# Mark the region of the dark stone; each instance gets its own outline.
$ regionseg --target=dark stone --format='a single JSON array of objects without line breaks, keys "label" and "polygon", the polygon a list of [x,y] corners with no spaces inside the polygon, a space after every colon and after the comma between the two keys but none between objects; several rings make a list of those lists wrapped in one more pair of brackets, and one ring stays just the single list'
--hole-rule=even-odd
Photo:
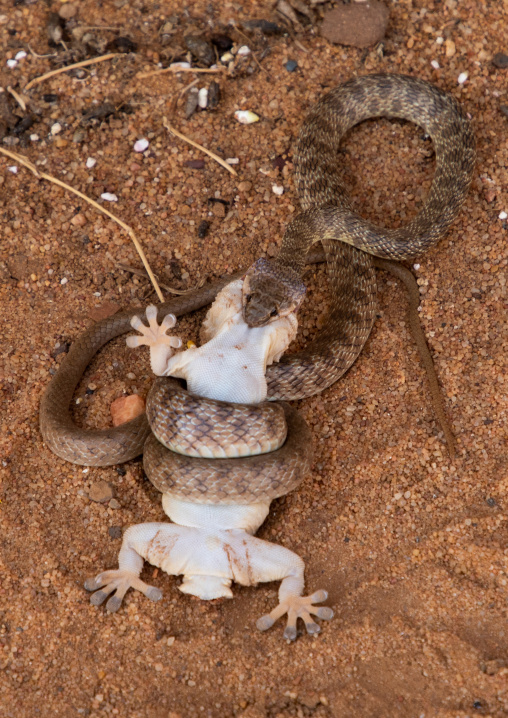
[{"label": "dark stone", "polygon": [[35,122],[35,118],[30,114],[28,114],[19,121],[16,125],[12,131],[14,135],[18,135],[22,134],[30,128]]},{"label": "dark stone", "polygon": [[285,64],[285,69],[289,72],[294,72],[298,67],[298,63],[294,60],[288,60]]},{"label": "dark stone", "polygon": [[208,102],[207,109],[213,110],[217,108],[220,100],[220,86],[218,82],[214,80],[210,84],[208,90]]},{"label": "dark stone", "polygon": [[249,30],[260,30],[263,34],[268,35],[278,35],[283,34],[284,30],[282,27],[273,22],[263,19],[254,19],[242,23],[244,29]]},{"label": "dark stone", "polygon": [[201,159],[197,159],[195,160],[191,160],[187,161],[184,163],[186,167],[188,167],[192,169],[200,169],[198,170],[204,169],[205,165],[205,161]]},{"label": "dark stone", "polygon": [[494,66],[500,69],[508,69],[508,55],[503,53],[496,53],[493,58],[492,62]]},{"label": "dark stone", "polygon": [[55,94],[51,93],[47,93],[43,95],[43,101],[49,103],[53,103],[58,102],[59,97]]},{"label": "dark stone", "polygon": [[223,33],[217,33],[212,36],[210,40],[213,45],[217,48],[219,54],[223,54],[227,52],[232,48],[233,44],[233,40],[227,35]]},{"label": "dark stone", "polygon": [[486,502],[488,505],[488,506],[492,508],[496,506],[496,501],[494,498],[490,497],[491,498],[487,498]]},{"label": "dark stone", "polygon": [[197,231],[197,234],[199,238],[203,239],[207,235],[210,225],[208,221],[204,220],[199,224]]},{"label": "dark stone", "polygon": [[202,64],[208,67],[215,63],[216,59],[214,49],[211,43],[199,37],[191,35],[184,37],[184,41],[188,49],[197,60]]},{"label": "dark stone", "polygon": [[138,47],[136,43],[129,38],[124,36],[119,36],[107,44],[105,48],[106,52],[112,52],[116,51],[120,53],[125,53],[136,52]]},{"label": "dark stone", "polygon": [[122,538],[122,528],[119,526],[112,526],[108,528],[108,533],[112,539],[118,539]]}]

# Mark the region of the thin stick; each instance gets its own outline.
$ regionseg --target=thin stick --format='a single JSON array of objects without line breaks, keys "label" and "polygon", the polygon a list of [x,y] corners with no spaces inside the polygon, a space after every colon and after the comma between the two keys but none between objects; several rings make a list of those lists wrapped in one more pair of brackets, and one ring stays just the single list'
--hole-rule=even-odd
[{"label": "thin stick", "polygon": [[23,98],[14,90],[13,90],[11,86],[7,86],[7,91],[10,93],[20,106],[25,113],[26,110],[26,104]]},{"label": "thin stick", "polygon": [[179,96],[180,98],[184,96],[186,92],[194,86],[199,82],[199,78],[197,78],[192,82],[190,83],[186,86],[180,91]]},{"label": "thin stick", "polygon": [[178,131],[170,125],[166,117],[163,117],[163,124],[166,129],[172,134],[176,136],[184,141],[200,150],[212,158],[216,161],[233,175],[237,176],[236,171],[221,158],[219,156],[190,139]]},{"label": "thin stick", "polygon": [[202,68],[170,67],[165,68],[143,73],[138,73],[134,79],[141,79],[145,78],[170,72],[177,73],[186,72],[206,74],[214,74],[224,72],[227,68]]},{"label": "thin stick", "polygon": [[55,184],[76,195],[94,207],[100,212],[106,215],[123,228],[130,236],[141,259],[160,301],[163,302],[164,298],[146,257],[142,248],[132,228],[109,211],[87,196],[78,190],[56,178],[46,173],[40,171],[29,161],[22,156],[0,147],[0,153],[7,155],[32,171],[36,177],[45,179]]},{"label": "thin stick", "polygon": [[[206,274],[198,283],[195,287],[188,289],[184,290],[180,290],[161,283],[159,286],[163,289],[171,293],[179,295],[183,295],[196,290],[200,288],[205,284],[207,280]],[[121,263],[116,263],[116,267],[125,271],[127,271],[133,274],[148,279],[146,271],[132,266]]]},{"label": "thin stick", "polygon": [[95,64],[117,57],[125,57],[126,53],[110,53],[105,55],[83,61],[62,67],[35,78],[32,80],[25,86],[24,91],[28,91],[33,86],[40,83],[53,76],[75,69]]}]

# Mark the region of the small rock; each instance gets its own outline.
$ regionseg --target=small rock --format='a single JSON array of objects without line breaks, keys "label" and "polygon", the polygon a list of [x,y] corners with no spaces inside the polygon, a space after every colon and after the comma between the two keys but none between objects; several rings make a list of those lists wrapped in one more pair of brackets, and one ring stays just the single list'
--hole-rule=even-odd
[{"label": "small rock", "polygon": [[258,115],[253,112],[249,110],[239,110],[234,113],[236,120],[242,124],[251,124],[256,122],[260,119]]},{"label": "small rock", "polygon": [[149,142],[147,139],[143,138],[144,139],[139,139],[134,145],[134,151],[140,153],[144,152],[148,147],[149,146]]},{"label": "small rock", "polygon": [[453,40],[449,39],[448,38],[445,42],[445,51],[446,57],[451,57],[455,54],[456,50],[456,46]]},{"label": "small rock", "polygon": [[197,234],[200,239],[201,239],[205,238],[208,232],[210,225],[210,224],[207,220],[202,220],[199,225],[197,230]]},{"label": "small rock", "polygon": [[184,113],[187,120],[193,115],[196,110],[198,106],[198,89],[194,87],[189,90],[186,99]]},{"label": "small rock", "polygon": [[85,137],[85,133],[84,132],[80,130],[76,130],[73,135],[72,141],[75,143],[82,143]]},{"label": "small rock", "polygon": [[202,159],[198,159],[194,160],[189,160],[184,163],[186,167],[188,167],[192,169],[204,169],[205,165],[205,161]]},{"label": "small rock", "polygon": [[60,7],[58,13],[59,17],[65,20],[69,20],[75,16],[77,12],[77,5],[73,3],[67,2]]},{"label": "small rock", "polygon": [[386,5],[378,0],[369,0],[369,2],[353,3],[346,5],[341,5],[325,13],[320,29],[321,35],[332,43],[363,48],[371,46],[381,41],[385,34],[389,16],[389,11]]},{"label": "small rock", "polygon": [[298,65],[297,61],[293,60],[289,60],[284,64],[285,69],[289,72],[294,72],[298,67]]},{"label": "small rock", "polygon": [[463,72],[461,73],[460,73],[457,79],[458,84],[463,84],[467,81],[468,77],[468,73],[467,72]]},{"label": "small rock", "polygon": [[246,56],[252,53],[249,47],[245,45],[243,46],[242,46],[238,49],[236,54],[239,56]]},{"label": "small rock", "polygon": [[227,158],[226,161],[226,163],[231,165],[235,165],[239,164],[239,158]]},{"label": "small rock", "polygon": [[6,63],[7,65],[10,69],[14,69],[17,65],[17,61],[13,59],[8,59]]},{"label": "small rock", "polygon": [[277,185],[273,185],[272,188],[273,193],[279,196],[281,196],[282,195],[284,191],[284,187],[282,186]]},{"label": "small rock", "polygon": [[252,186],[252,182],[248,181],[243,181],[239,183],[237,187],[239,192],[247,192],[251,190]]},{"label": "small rock", "polygon": [[110,501],[113,497],[114,493],[113,488],[108,482],[104,481],[100,481],[91,485],[88,495],[89,499],[94,502],[103,503]]},{"label": "small rock", "polygon": [[62,127],[60,123],[54,123],[51,128],[51,133],[52,135],[56,135],[60,133],[62,131]]},{"label": "small rock", "polygon": [[251,30],[259,29],[263,34],[268,35],[278,35],[283,33],[284,29],[280,26],[273,22],[263,19],[257,19],[253,20],[242,22],[244,29]]},{"label": "small rock", "polygon": [[216,109],[219,103],[220,99],[220,86],[218,82],[212,81],[209,86],[208,91],[208,109],[212,110]]},{"label": "small rock", "polygon": [[215,54],[212,44],[200,37],[194,36],[185,36],[184,41],[188,49],[198,61],[208,67],[215,63]]},{"label": "small rock", "polygon": [[96,159],[89,157],[86,161],[86,166],[88,169],[92,169],[95,165],[97,161]]},{"label": "small rock", "polygon": [[73,226],[80,227],[84,226],[86,223],[86,218],[83,214],[79,213],[73,217],[70,221]]},{"label": "small rock", "polygon": [[501,211],[499,215],[499,219],[504,220],[508,218],[508,216],[507,212],[503,211]]},{"label": "small rock", "polygon": [[508,68],[508,55],[501,53],[496,53],[493,58],[492,62],[494,66],[500,69],[504,69]]},{"label": "small rock", "polygon": [[201,88],[198,92],[198,106],[202,109],[206,109],[208,102],[208,89],[206,88]]},{"label": "small rock", "polygon": [[501,104],[499,109],[504,116],[508,118],[508,105]]},{"label": "small rock", "polygon": [[120,539],[122,536],[122,528],[119,526],[112,526],[108,528],[108,533],[112,539]]},{"label": "small rock", "polygon": [[27,54],[24,50],[20,51],[16,54],[14,59],[17,61],[19,61],[27,56]]},{"label": "small rock", "polygon": [[144,413],[145,409],[145,402],[143,398],[137,394],[133,394],[128,396],[120,397],[111,404],[110,409],[114,426],[118,426],[131,420]]},{"label": "small rock", "polygon": [[17,174],[18,172],[18,167],[16,166],[8,166],[8,171],[14,174]]},{"label": "small rock", "polygon": [[224,204],[220,203],[214,203],[212,206],[211,210],[213,215],[219,218],[223,219],[226,215],[226,207]]},{"label": "small rock", "polygon": [[116,510],[121,508],[121,504],[119,503],[117,499],[113,498],[109,501],[108,505],[111,509]]},{"label": "small rock", "polygon": [[105,201],[111,202],[115,202],[119,200],[116,194],[106,192],[101,194],[101,198]]}]

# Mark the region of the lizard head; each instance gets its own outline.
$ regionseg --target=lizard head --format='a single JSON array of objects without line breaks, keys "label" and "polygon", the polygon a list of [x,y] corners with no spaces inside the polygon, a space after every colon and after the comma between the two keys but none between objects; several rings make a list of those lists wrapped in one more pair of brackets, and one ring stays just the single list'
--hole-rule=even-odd
[{"label": "lizard head", "polygon": [[252,327],[260,327],[296,311],[303,300],[306,289],[298,273],[293,269],[279,265],[273,261],[260,258],[248,270],[243,283],[243,315],[247,324]]}]

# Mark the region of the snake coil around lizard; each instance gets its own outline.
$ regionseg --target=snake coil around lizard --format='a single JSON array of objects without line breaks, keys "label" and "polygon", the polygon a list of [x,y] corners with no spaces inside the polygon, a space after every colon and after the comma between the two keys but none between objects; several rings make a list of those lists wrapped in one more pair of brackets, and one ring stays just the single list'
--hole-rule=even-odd
[{"label": "snake coil around lizard", "polygon": [[[331,310],[323,330],[302,352],[287,356],[267,369],[268,399],[284,400],[300,399],[321,392],[342,376],[357,358],[371,331],[376,311],[375,257],[395,261],[415,258],[441,238],[456,217],[469,189],[475,162],[474,135],[466,113],[452,96],[421,80],[401,75],[379,74],[352,79],[332,90],[313,106],[303,123],[294,154],[296,185],[303,210],[287,227],[278,257],[273,261],[259,260],[250,271],[253,276],[265,281],[268,294],[278,273],[301,281],[307,253],[312,244],[321,240],[326,256],[332,300]],[[68,410],[75,389],[90,359],[108,340],[130,331],[130,320],[136,309],[102,320],[76,340],[47,389],[41,404],[40,427],[47,445],[59,456],[74,463],[101,466],[124,462],[142,453],[146,438],[144,465],[147,475],[161,491],[171,491],[175,496],[198,502],[249,503],[286,494],[302,479],[310,464],[310,434],[305,422],[285,406],[290,431],[285,445],[275,452],[244,458],[206,459],[186,457],[168,450],[154,439],[145,415],[113,429],[88,431],[74,425]],[[354,213],[342,182],[337,152],[342,137],[357,123],[380,116],[409,120],[422,127],[432,140],[435,152],[435,173],[430,191],[419,214],[408,225],[396,230],[381,229]],[[231,276],[158,306],[158,321],[170,312],[178,316],[208,304],[222,287],[235,278]]]}]

